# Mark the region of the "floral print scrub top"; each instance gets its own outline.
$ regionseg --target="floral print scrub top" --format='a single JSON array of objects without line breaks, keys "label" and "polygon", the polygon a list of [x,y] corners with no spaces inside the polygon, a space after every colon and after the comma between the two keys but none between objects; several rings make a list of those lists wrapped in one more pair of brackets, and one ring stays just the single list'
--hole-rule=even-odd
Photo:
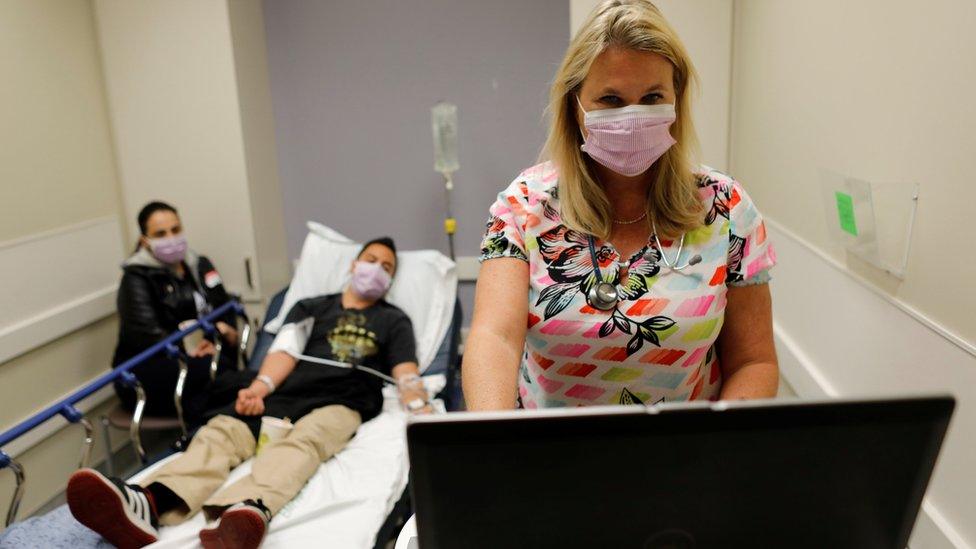
[{"label": "floral print scrub top", "polygon": [[481,261],[505,256],[527,260],[530,274],[528,328],[519,378],[519,397],[524,408],[612,404],[634,404],[718,398],[722,377],[714,344],[723,324],[728,286],[766,283],[776,258],[767,236],[763,219],[740,184],[724,174],[703,167],[696,176],[705,210],[704,226],[686,234],[681,258],[675,262],[678,241],[660,240],[669,261],[681,266],[697,253],[703,261],[679,271],[671,271],[662,260],[653,238],[631,257],[627,285],[620,285],[619,255],[609,242],[595,240],[601,275],[616,286],[622,298],[613,311],[600,311],[589,306],[584,298],[596,279],[586,235],[562,225],[558,196],[558,173],[549,161],[524,171],[493,203],[482,247]]}]

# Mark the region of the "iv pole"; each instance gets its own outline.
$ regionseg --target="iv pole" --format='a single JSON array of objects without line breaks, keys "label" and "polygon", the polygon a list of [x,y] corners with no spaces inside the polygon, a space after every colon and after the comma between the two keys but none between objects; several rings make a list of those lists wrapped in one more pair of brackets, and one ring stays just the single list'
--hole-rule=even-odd
[{"label": "iv pole", "polygon": [[445,183],[445,209],[444,230],[448,238],[449,253],[450,259],[455,260],[455,253],[454,236],[457,224],[452,212],[452,195],[454,188],[453,175],[459,168],[457,153],[457,106],[451,103],[441,102],[431,108],[435,160],[433,168],[443,176]]},{"label": "iv pole", "polygon": [[455,254],[454,235],[456,231],[456,220],[453,215],[452,210],[453,172],[443,172],[445,183],[445,193],[446,215],[444,222],[444,230],[448,237],[449,255],[452,261],[455,261]]}]

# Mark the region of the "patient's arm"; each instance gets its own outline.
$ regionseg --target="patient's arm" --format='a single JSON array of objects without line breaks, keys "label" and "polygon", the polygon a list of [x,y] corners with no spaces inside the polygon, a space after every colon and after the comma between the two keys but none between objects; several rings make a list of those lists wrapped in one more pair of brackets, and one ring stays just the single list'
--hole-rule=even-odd
[{"label": "patient's arm", "polygon": [[[283,351],[276,351],[268,354],[263,362],[258,375],[261,376],[269,376],[275,387],[279,387],[291,373],[294,369],[297,363],[297,359]],[[264,386],[270,393],[270,388],[262,381],[256,379],[252,384],[258,383]]]},{"label": "patient's arm", "polygon": [[[301,301],[292,308],[285,320],[286,324],[281,327],[264,360],[258,375],[249,388],[240,391],[235,406],[237,413],[244,415],[261,415],[264,410],[263,399],[275,388],[281,385],[298,363],[295,357],[303,352],[314,324],[314,318],[305,307],[305,302]],[[270,380],[270,385],[264,382]]]},{"label": "patient's arm", "polygon": [[[432,411],[428,399],[427,393],[420,378],[420,372],[417,364],[413,362],[405,362],[395,366],[392,370],[392,375],[397,381],[400,401],[404,408],[414,413],[428,413]],[[412,406],[410,405],[418,399],[424,403],[423,407]]]},{"label": "patient's arm", "polygon": [[467,409],[472,411],[483,410],[514,409],[516,405],[517,379],[527,331],[529,266],[524,260],[515,258],[496,258],[485,261],[482,265],[476,289],[475,306],[471,330],[466,341],[462,369],[463,390]]},{"label": "patient's arm", "polygon": [[257,377],[248,388],[240,390],[235,405],[235,411],[243,415],[261,415],[264,411],[264,399],[271,391],[271,387],[259,378],[266,376],[270,379],[274,387],[279,387],[296,367],[297,360],[284,351],[276,351],[268,354],[263,362]]}]

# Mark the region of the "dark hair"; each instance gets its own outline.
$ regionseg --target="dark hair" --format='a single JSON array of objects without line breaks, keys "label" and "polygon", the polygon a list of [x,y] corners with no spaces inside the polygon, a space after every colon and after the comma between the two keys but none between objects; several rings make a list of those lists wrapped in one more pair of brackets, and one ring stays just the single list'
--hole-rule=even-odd
[{"label": "dark hair", "polygon": [[168,211],[178,215],[177,210],[172,206],[164,202],[158,201],[152,201],[144,206],[139,213],[137,219],[141,235],[145,236],[147,232],[147,224],[150,217],[158,211]]},{"label": "dark hair", "polygon": [[[171,205],[161,201],[152,201],[145,205],[140,211],[137,217],[137,220],[141,235],[145,236],[147,233],[147,224],[150,217],[155,213],[159,211],[168,211],[178,215],[178,211]],[[137,241],[135,249],[138,251],[141,245],[139,241]]]},{"label": "dark hair", "polygon": [[[362,255],[368,247],[374,244],[379,244],[384,246],[391,250],[396,258],[397,251],[395,243],[391,237],[386,236],[382,237],[376,238],[365,243],[357,255],[357,259],[362,256]],[[398,258],[397,259],[397,264],[394,265],[394,272],[397,270]]]}]

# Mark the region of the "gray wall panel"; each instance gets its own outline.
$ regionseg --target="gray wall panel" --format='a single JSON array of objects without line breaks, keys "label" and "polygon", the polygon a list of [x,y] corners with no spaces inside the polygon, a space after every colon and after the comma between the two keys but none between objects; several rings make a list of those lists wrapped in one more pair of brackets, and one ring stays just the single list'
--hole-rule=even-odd
[{"label": "gray wall panel", "polygon": [[423,0],[385,0],[350,2],[285,0],[266,0],[264,5],[279,162],[290,257],[296,257],[305,234],[304,221],[319,220],[357,239],[392,233],[403,249],[430,248],[446,250],[446,237],[442,234],[443,184],[433,169],[429,108],[439,100],[449,100],[459,105],[459,143],[461,170],[456,174],[457,251],[459,255],[476,255],[488,208],[495,196],[522,169],[534,163],[544,139],[544,110],[548,86],[569,39],[569,5],[565,0]]}]

